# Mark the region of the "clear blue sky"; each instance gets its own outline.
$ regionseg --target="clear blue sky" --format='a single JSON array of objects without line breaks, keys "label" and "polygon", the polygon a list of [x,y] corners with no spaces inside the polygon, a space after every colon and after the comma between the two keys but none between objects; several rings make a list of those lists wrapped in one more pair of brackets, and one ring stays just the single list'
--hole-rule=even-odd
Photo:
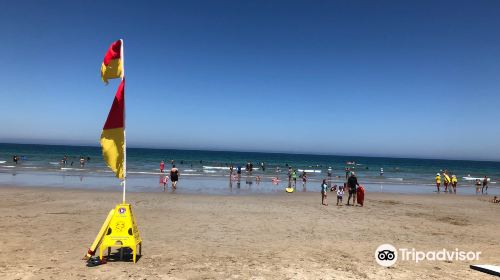
[{"label": "clear blue sky", "polygon": [[113,80],[107,88],[100,80],[99,71],[104,54],[111,42],[120,38],[125,39],[127,120],[128,145],[132,147],[149,147],[386,156],[500,160],[500,1],[129,1],[34,1],[2,1],[0,14],[0,142],[96,145],[118,84]]}]

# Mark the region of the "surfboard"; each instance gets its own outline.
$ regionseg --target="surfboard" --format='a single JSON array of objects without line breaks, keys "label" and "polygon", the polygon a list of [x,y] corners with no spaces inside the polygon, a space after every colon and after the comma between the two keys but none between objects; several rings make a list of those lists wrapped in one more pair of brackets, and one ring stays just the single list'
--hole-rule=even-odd
[{"label": "surfboard", "polygon": [[357,203],[361,205],[362,207],[364,203],[365,190],[364,187],[360,186],[357,189],[357,194],[356,199],[357,197]]},{"label": "surfboard", "polygon": [[288,193],[293,193],[294,192],[294,188],[290,187],[287,187],[286,189],[285,187],[285,191]]}]

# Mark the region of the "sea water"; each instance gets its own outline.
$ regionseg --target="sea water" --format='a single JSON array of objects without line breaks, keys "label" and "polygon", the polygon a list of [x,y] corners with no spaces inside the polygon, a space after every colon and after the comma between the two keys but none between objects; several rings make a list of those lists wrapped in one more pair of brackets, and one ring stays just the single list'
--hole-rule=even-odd
[{"label": "sea water", "polygon": [[[500,162],[455,160],[370,157],[271,153],[214,151],[127,148],[127,188],[132,191],[161,191],[160,182],[164,175],[159,172],[159,164],[161,160],[165,161],[166,175],[171,167],[172,160],[181,173],[178,192],[233,193],[264,193],[281,192],[288,183],[288,165],[294,169],[309,170],[307,184],[303,188],[301,179],[297,179],[297,191],[319,191],[320,181],[327,177],[327,168],[332,167],[332,180],[334,184],[344,184],[346,166],[357,173],[358,181],[370,192],[431,193],[435,190],[434,176],[442,170],[447,170],[458,177],[459,193],[475,194],[473,181],[462,179],[468,175],[481,178],[487,176],[491,179],[489,193],[497,195],[500,191],[496,184],[500,179]],[[116,189],[119,182],[103,162],[100,147],[64,146],[56,145],[0,144],[0,184],[5,185]],[[228,166],[234,164],[234,173],[239,165],[242,169],[242,177],[238,180],[230,180]],[[253,163],[254,170],[251,175],[245,172],[245,165],[249,162]],[[272,177],[277,177],[282,180],[276,185],[271,182]],[[12,159],[14,154],[22,159],[16,165]],[[84,166],[80,166],[80,156],[86,160]],[[66,154],[68,159],[64,166],[61,161]],[[263,161],[265,170],[259,167]],[[260,182],[256,179],[257,175],[261,178]],[[381,167],[385,173],[380,174]]]}]

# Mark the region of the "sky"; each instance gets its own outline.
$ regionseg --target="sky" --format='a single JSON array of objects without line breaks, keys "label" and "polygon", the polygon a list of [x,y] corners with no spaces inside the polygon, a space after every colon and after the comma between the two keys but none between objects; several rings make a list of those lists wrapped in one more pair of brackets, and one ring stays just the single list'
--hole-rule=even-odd
[{"label": "sky", "polygon": [[500,16],[500,1],[225,1],[10,1],[0,0],[0,142],[82,145],[96,146],[119,82],[113,79],[107,87],[100,80],[100,66],[106,50],[113,41],[124,38],[126,82],[127,142],[129,147],[196,149],[455,159],[500,160]]}]

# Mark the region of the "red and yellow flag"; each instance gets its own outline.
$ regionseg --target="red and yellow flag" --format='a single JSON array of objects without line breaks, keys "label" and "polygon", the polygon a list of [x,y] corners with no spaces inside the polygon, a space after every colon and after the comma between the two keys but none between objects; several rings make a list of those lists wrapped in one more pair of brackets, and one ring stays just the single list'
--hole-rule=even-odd
[{"label": "red and yellow flag", "polygon": [[112,43],[105,55],[101,68],[101,77],[104,83],[108,84],[108,79],[123,78],[123,69],[122,40],[119,40],[113,43]]},{"label": "red and yellow flag", "polygon": [[125,154],[124,150],[125,140],[125,120],[124,116],[125,102],[125,94],[124,90],[125,84],[125,80],[122,80],[116,93],[113,103],[102,132],[100,141],[102,148],[103,158],[111,170],[115,173],[116,177],[123,179],[124,177],[124,164]]}]

